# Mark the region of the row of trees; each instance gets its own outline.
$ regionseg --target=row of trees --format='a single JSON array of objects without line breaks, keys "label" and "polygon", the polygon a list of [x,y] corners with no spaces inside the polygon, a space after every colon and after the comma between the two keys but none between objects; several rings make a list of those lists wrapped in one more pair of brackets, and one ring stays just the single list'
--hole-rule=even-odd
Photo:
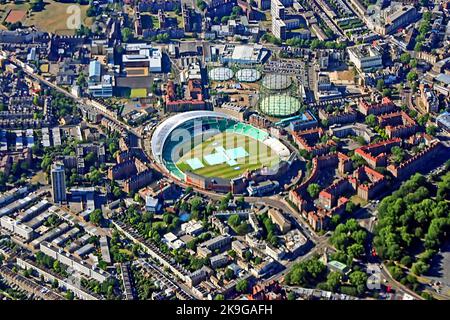
[{"label": "row of trees", "polygon": [[431,12],[428,11],[423,14],[423,19],[419,26],[419,35],[416,37],[414,51],[418,52],[423,50],[423,44],[425,40],[426,35],[431,29],[431,22],[432,16]]},{"label": "row of trees", "polygon": [[319,49],[340,49],[342,50],[346,48],[347,44],[344,42],[327,41],[323,41],[316,39],[312,40],[308,40],[297,38],[291,38],[286,41],[286,45],[295,47],[304,48],[308,48],[312,50]]},{"label": "row of trees", "polygon": [[307,260],[294,264],[290,271],[286,275],[284,281],[289,285],[296,285],[301,286],[314,287],[319,282],[325,279],[326,273],[326,266],[320,261],[318,256],[311,259]]},{"label": "row of trees", "polygon": [[263,214],[258,216],[258,220],[262,222],[264,228],[262,229],[264,230],[263,234],[263,238],[267,240],[267,242],[274,246],[278,246],[277,228],[270,218],[268,217],[267,213],[263,213]]},{"label": "row of trees", "polygon": [[[374,244],[380,257],[387,260],[400,261],[410,266],[414,260],[415,248],[424,247],[429,250],[434,250],[438,248],[444,239],[445,232],[450,229],[450,212],[448,202],[448,191],[450,187],[450,173],[447,173],[438,184],[436,192],[433,192],[433,186],[428,183],[425,177],[416,173],[411,179],[404,183],[400,189],[384,199],[379,205],[379,221],[375,230]],[[426,271],[425,264],[426,259],[416,265],[413,272],[422,273]]]},{"label": "row of trees", "polygon": [[365,249],[367,245],[368,234],[363,228],[359,226],[358,222],[354,219],[349,219],[344,223],[340,224],[336,227],[334,232],[330,239],[330,243],[338,250],[336,255],[334,258],[339,261],[348,265],[352,265],[353,259],[358,259],[362,258],[365,254]]}]

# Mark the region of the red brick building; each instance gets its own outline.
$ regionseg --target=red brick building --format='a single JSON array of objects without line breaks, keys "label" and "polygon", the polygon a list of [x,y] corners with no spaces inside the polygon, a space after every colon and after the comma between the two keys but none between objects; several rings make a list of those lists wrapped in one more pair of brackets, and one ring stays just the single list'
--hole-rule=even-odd
[{"label": "red brick building", "polygon": [[410,136],[415,133],[418,129],[418,125],[408,114],[403,111],[396,112],[379,115],[378,118],[378,122],[381,127],[384,127],[387,134],[389,138],[399,137],[401,138]]},{"label": "red brick building", "polygon": [[294,140],[300,149],[306,150],[314,156],[318,156],[326,154],[330,152],[330,149],[336,145],[335,141],[329,140],[324,143],[320,143],[320,138],[325,134],[321,128],[312,128],[314,129],[309,129],[297,132],[293,132],[293,136]]},{"label": "red brick building", "polygon": [[392,147],[401,145],[401,138],[394,138],[393,139],[387,140],[377,143],[367,145],[356,149],[354,153],[360,156],[368,163],[370,167],[374,168],[387,165],[387,155],[390,151]]},{"label": "red brick building", "polygon": [[439,141],[434,141],[430,145],[420,152],[411,158],[403,162],[399,166],[392,165],[388,165],[387,170],[395,177],[401,179],[407,179],[411,175],[420,170],[422,166],[439,152],[442,145]]},{"label": "red brick building", "polygon": [[381,102],[382,103],[369,103],[363,99],[360,99],[358,105],[358,109],[362,114],[366,116],[370,114],[378,115],[381,114],[389,112],[394,111],[396,108],[395,104],[387,97],[384,97]]}]

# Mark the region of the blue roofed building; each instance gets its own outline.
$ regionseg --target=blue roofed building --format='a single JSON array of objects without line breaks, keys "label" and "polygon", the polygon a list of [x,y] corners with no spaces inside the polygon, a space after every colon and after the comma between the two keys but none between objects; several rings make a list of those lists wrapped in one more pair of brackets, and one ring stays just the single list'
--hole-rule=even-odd
[{"label": "blue roofed building", "polygon": [[95,83],[100,81],[101,79],[101,65],[99,61],[94,60],[90,62],[89,67],[89,77],[88,82],[91,83]]},{"label": "blue roofed building", "polygon": [[449,112],[445,112],[441,114],[436,118],[436,125],[448,133],[450,133],[450,114]]},{"label": "blue roofed building", "polygon": [[160,203],[158,198],[154,198],[150,196],[146,196],[146,202],[145,207],[148,212],[150,212],[155,213],[160,211],[161,207],[161,203]]},{"label": "blue roofed building", "polygon": [[113,96],[113,88],[115,83],[114,81],[114,77],[110,75],[103,75],[102,77],[101,65],[99,61],[94,60],[90,62],[89,67],[88,90],[89,94],[90,94],[94,97],[105,98]]}]

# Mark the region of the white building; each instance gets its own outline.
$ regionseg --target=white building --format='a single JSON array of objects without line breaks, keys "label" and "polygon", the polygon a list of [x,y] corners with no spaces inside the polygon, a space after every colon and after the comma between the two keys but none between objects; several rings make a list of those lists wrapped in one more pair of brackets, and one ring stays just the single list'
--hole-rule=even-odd
[{"label": "white building", "polygon": [[354,64],[359,71],[367,71],[373,69],[378,69],[383,67],[382,56],[381,47],[364,44],[355,46],[351,47],[347,49],[349,56],[350,61]]},{"label": "white building", "polygon": [[148,67],[149,72],[162,72],[162,53],[159,48],[155,48],[150,45],[143,43],[135,43],[131,44],[126,44],[125,49],[126,54],[123,55],[122,61],[125,68],[140,67]]},{"label": "white building", "polygon": [[194,236],[200,234],[203,230],[203,226],[201,222],[195,220],[191,220],[181,225],[181,230],[187,234],[190,235]]},{"label": "white building", "polygon": [[18,236],[27,241],[32,239],[33,237],[33,229],[21,223],[10,217],[6,216],[0,218],[0,224],[2,228]]}]

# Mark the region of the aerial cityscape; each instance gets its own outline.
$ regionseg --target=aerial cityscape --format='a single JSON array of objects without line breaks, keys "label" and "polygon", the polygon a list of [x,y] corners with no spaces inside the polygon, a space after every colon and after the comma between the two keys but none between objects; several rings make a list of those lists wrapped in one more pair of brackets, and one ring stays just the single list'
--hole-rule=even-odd
[{"label": "aerial cityscape", "polygon": [[211,300],[256,301],[283,300],[450,300],[450,0],[0,0],[0,300]]}]

